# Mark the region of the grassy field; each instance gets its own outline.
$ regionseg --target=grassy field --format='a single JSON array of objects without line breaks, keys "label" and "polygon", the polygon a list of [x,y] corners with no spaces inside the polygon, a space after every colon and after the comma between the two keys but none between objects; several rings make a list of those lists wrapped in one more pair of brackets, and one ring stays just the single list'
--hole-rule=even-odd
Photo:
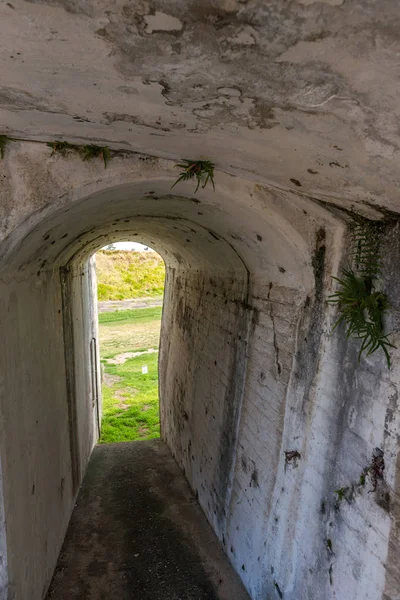
[{"label": "grassy field", "polygon": [[[104,443],[150,439],[159,437],[158,367],[158,352],[129,359],[122,364],[106,366],[106,382],[103,382],[103,413],[102,432],[100,442]],[[142,375],[142,367],[145,363],[148,367],[148,374]]]},{"label": "grassy field", "polygon": [[102,313],[99,315],[100,337],[100,348],[102,358],[110,358],[119,353],[142,350],[149,348],[158,348],[160,331],[160,326],[162,307],[151,307],[153,308],[135,309],[131,310]]},{"label": "grassy field", "polygon": [[98,299],[102,301],[149,297],[156,298],[162,297],[164,288],[165,270],[164,263],[161,257],[155,252],[106,251],[102,250],[96,253],[96,267],[98,286]]},{"label": "grassy field", "polygon": [[[102,430],[100,443],[141,440],[159,437],[158,364],[158,352],[133,357],[129,357],[129,353],[144,351],[148,349],[158,349],[162,307],[155,307],[105,313],[99,315],[100,350],[104,373],[102,386],[103,404]],[[148,374],[142,374],[142,368],[146,364],[148,368]]]}]

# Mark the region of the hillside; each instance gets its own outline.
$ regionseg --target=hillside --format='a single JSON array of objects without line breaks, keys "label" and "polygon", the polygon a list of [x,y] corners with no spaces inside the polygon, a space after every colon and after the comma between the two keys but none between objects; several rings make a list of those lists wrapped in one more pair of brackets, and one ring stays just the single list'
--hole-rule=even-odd
[{"label": "hillside", "polygon": [[156,252],[102,251],[96,252],[96,266],[98,285],[98,297],[100,301],[150,297],[162,297],[164,288],[165,269],[163,259]]}]

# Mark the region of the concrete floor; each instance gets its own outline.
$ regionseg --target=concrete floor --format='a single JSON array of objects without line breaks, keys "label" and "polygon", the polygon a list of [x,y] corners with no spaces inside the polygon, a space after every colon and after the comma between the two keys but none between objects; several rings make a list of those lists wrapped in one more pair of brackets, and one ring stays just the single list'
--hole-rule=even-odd
[{"label": "concrete floor", "polygon": [[185,480],[165,444],[157,441],[102,445],[95,448],[76,505],[47,598],[53,600],[200,600],[248,600],[248,596],[228,561]]}]

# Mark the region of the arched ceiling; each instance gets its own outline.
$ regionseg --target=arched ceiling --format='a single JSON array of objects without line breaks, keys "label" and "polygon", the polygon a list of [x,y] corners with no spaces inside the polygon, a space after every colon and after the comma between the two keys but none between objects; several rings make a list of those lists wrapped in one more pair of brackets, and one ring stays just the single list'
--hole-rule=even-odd
[{"label": "arched ceiling", "polygon": [[64,139],[110,145],[113,149],[128,149],[166,158],[209,157],[225,172],[284,189],[292,189],[326,201],[343,204],[347,208],[373,205],[399,212],[398,177],[400,166],[399,99],[400,7],[397,0],[235,0],[41,0],[15,0],[0,3],[0,133],[32,140]]},{"label": "arched ceiling", "polygon": [[338,222],[317,204],[304,202],[296,196],[284,197],[265,188],[222,173],[216,173],[216,192],[210,186],[194,195],[194,182],[182,183],[170,190],[177,173],[172,161],[144,161],[137,155],[114,158],[106,171],[100,161],[85,164],[76,156],[66,157],[50,156],[52,151],[40,144],[20,144],[4,162],[7,169],[6,181],[18,181],[9,194],[0,192],[0,203],[6,212],[18,197],[24,209],[17,215],[12,215],[12,224],[0,247],[0,266],[3,279],[33,275],[65,265],[72,261],[81,261],[111,240],[135,240],[149,245],[162,255],[168,266],[194,269],[234,271],[243,270],[288,286],[309,289],[313,286],[312,254],[315,244],[315,233],[320,227],[331,226]]},{"label": "arched ceiling", "polygon": [[[81,261],[110,241],[135,240],[149,245],[162,255],[168,266],[194,269],[235,271],[242,270],[273,272],[292,280],[293,285],[305,286],[309,278],[310,253],[306,239],[278,214],[264,208],[256,201],[250,206],[245,202],[251,198],[235,198],[225,193],[222,187],[219,192],[203,191],[197,199],[187,195],[170,194],[170,180],[155,180],[112,186],[73,201],[68,199],[61,208],[55,201],[53,210],[40,212],[35,215],[35,224],[26,221],[4,242],[10,246],[4,257],[2,272],[22,276],[60,267],[72,261]],[[190,184],[182,184],[182,191],[193,191]]]}]

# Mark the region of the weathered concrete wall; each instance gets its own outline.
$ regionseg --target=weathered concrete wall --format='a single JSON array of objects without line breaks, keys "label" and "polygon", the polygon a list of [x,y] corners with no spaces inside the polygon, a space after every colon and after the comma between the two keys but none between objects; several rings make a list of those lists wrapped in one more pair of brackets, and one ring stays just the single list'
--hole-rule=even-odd
[{"label": "weathered concrete wall", "polygon": [[[169,273],[169,283],[178,280],[178,285],[168,289],[166,303],[168,318],[163,321],[164,344],[160,364],[163,375],[169,371],[169,378],[161,379],[163,394],[163,433],[196,493],[204,510],[253,598],[261,600],[283,592],[285,598],[395,598],[399,590],[397,572],[398,469],[394,459],[398,454],[400,419],[397,403],[399,372],[395,367],[389,372],[383,356],[373,356],[357,364],[358,345],[345,339],[343,329],[332,337],[326,334],[332,327],[332,310],[327,311],[326,298],[332,284],[330,274],[336,271],[340,253],[332,254],[333,241],[323,228],[316,231],[312,265],[316,285],[310,295],[268,282],[251,283],[240,315],[220,304],[226,282],[202,277],[194,283],[184,274]],[[390,226],[383,253],[387,264],[385,273],[391,305],[389,320],[395,329],[398,321],[396,293],[399,277],[394,269],[398,253],[397,227]],[[228,366],[243,325],[244,371],[236,364],[236,384],[241,388],[237,418],[226,428],[226,404],[232,379]],[[376,447],[382,450],[385,458],[385,477],[374,492],[370,476],[361,484],[362,471],[371,466]],[[285,463],[285,452],[298,451],[302,457]],[[348,487],[347,496],[341,502],[336,491]],[[229,343],[225,348],[213,343],[214,337]],[[181,363],[184,382],[175,376]],[[217,298],[210,307],[208,298],[215,293]],[[227,456],[223,457],[227,442],[231,445]],[[230,397],[230,410],[235,411],[235,404]],[[340,247],[340,228],[335,241]]]},{"label": "weathered concrete wall", "polygon": [[66,380],[69,412],[70,444],[73,478],[73,493],[77,493],[90,455],[99,433],[99,423],[101,415],[101,407],[99,402],[100,376],[98,341],[97,295],[94,263],[90,260],[82,264],[67,266],[60,271],[63,297],[63,319],[65,354],[67,375]]},{"label": "weathered concrete wall", "polygon": [[[288,385],[292,375],[293,361],[296,349],[298,322],[305,310],[306,296],[297,290],[275,285],[271,282],[252,282],[250,301],[253,308],[252,328],[248,346],[247,376],[241,421],[233,488],[224,526],[224,541],[228,554],[234,562],[253,598],[260,599],[274,593],[273,578],[264,566],[276,552],[276,538],[266,533],[266,523],[271,512],[279,469],[287,449],[283,435],[288,398]],[[281,516],[290,520],[290,515]]]},{"label": "weathered concrete wall", "polygon": [[248,283],[247,271],[243,269],[235,273],[167,271],[160,353],[161,428],[163,437],[171,448],[178,463],[183,470],[215,530],[220,533],[225,516],[230,493],[237,446],[237,437],[246,371],[246,347],[249,325],[247,305]]},{"label": "weathered concrete wall", "polygon": [[2,471],[0,474],[0,600],[8,600],[8,571],[7,546],[5,516],[4,506],[3,489],[3,482]]},{"label": "weathered concrete wall", "polygon": [[[342,329],[330,338],[323,333],[332,326],[332,319],[322,305],[316,315],[314,310],[299,328],[299,351],[295,361],[286,408],[283,448],[299,450],[302,456],[297,467],[281,463],[266,533],[267,537],[276,539],[277,551],[271,553],[266,564],[278,584],[288,597],[396,598],[400,589],[394,585],[389,596],[384,595],[389,533],[394,515],[389,505],[396,497],[396,464],[394,458],[398,454],[399,415],[397,397],[399,384],[398,351],[393,354],[394,367],[389,371],[383,356],[375,355],[357,363],[358,344],[347,340]],[[384,481],[379,481],[376,492],[369,476],[363,486],[361,475],[364,469],[371,466],[376,447],[383,451],[385,463]],[[398,282],[398,275],[393,269],[398,253],[398,243],[393,244],[395,232],[390,233],[382,253],[389,258],[385,278]],[[398,321],[397,304],[388,285],[392,306],[390,317],[393,325]],[[343,500],[334,491],[348,487]],[[317,287],[314,301],[318,304]],[[272,590],[272,581],[266,588]],[[290,560],[287,553],[290,547]]]},{"label": "weathered concrete wall", "polygon": [[[398,221],[400,157],[398,71],[400,16],[398,0],[270,0],[148,1],[136,0],[16,0],[0,3],[0,133],[26,141],[9,141],[0,164],[0,321],[3,343],[0,353],[1,456],[8,556],[3,556],[0,586],[10,581],[10,600],[41,600],[97,429],[90,364],[95,317],[90,305],[94,290],[86,260],[105,242],[137,239],[159,251],[168,266],[160,367],[163,432],[253,599],[395,600],[399,598],[399,354],[394,350],[390,372],[378,353],[356,364],[357,344],[346,340],[341,329],[329,335],[336,311],[325,304],[340,264],[346,264],[345,226],[350,212]],[[386,236],[384,281],[392,307],[387,326],[399,346],[399,236],[395,224]],[[201,189],[194,197],[191,183],[170,189],[177,176],[176,160],[187,158],[208,158],[216,163],[216,192]],[[64,158],[40,142],[58,140],[111,146],[113,158],[105,171],[100,159],[83,163],[75,152]],[[376,493],[356,483],[376,448],[383,450],[386,469]],[[348,487],[353,492],[336,507],[335,490]],[[302,457],[285,465],[285,451],[298,451]],[[0,530],[0,550],[6,534]]]},{"label": "weathered concrete wall", "polygon": [[73,505],[71,462],[69,448],[68,406],[66,395],[61,290],[58,272],[46,272],[41,277],[1,286],[0,315],[3,344],[0,357],[2,381],[1,390],[1,444],[8,558],[9,598],[41,598],[51,577]]},{"label": "weathered concrete wall", "polygon": [[[4,568],[8,563],[9,599],[42,597],[50,581],[78,489],[97,435],[90,369],[90,341],[97,333],[97,315],[93,313],[94,299],[89,286],[90,264],[71,275],[70,285],[66,284],[58,271],[45,272],[42,276],[1,286],[1,329],[4,342],[1,351],[1,442],[4,476],[7,553],[4,554]],[[69,303],[70,310],[66,310],[65,302]]]},{"label": "weathered concrete wall", "polygon": [[400,138],[397,125],[400,116],[398,63],[400,16],[398,0],[291,0],[151,0],[81,0],[18,0],[0,3],[0,38],[3,50],[0,56],[0,121],[4,133],[19,138],[48,140],[59,139],[106,144],[113,148],[135,151],[172,159],[204,155],[214,161],[226,172],[280,188],[291,188],[337,204],[385,206],[397,211]]},{"label": "weathered concrete wall", "polygon": [[[284,596],[285,600],[340,598],[356,600],[395,600],[398,593],[396,567],[398,544],[398,424],[397,395],[399,384],[398,350],[393,352],[393,366],[389,372],[379,353],[357,364],[357,343],[346,341],[343,330],[330,334],[336,311],[325,302],[334,287],[332,277],[346,257],[346,214],[301,193],[251,182],[217,171],[217,191],[202,190],[194,197],[191,183],[169,191],[176,176],[174,162],[135,155],[116,155],[106,170],[100,162],[82,163],[78,157],[51,156],[51,150],[40,143],[14,143],[0,165],[5,183],[0,189],[1,233],[0,254],[1,283],[0,317],[7,345],[1,351],[1,453],[11,598],[39,600],[48,582],[84,468],[97,434],[97,414],[90,368],[92,339],[96,336],[91,254],[108,241],[139,240],[158,250],[166,262],[167,274],[160,357],[161,431],[197,495],[203,509],[254,600]],[[398,237],[395,225],[386,234],[384,275],[392,306],[389,328],[397,330]],[[370,464],[375,447],[382,448],[386,464],[385,477],[376,493],[369,493],[372,484],[357,485],[362,470]],[[335,489],[352,487],[353,495],[336,506]],[[298,451],[302,457],[285,464],[285,451]],[[33,529],[32,542],[25,543],[28,528]]]}]

